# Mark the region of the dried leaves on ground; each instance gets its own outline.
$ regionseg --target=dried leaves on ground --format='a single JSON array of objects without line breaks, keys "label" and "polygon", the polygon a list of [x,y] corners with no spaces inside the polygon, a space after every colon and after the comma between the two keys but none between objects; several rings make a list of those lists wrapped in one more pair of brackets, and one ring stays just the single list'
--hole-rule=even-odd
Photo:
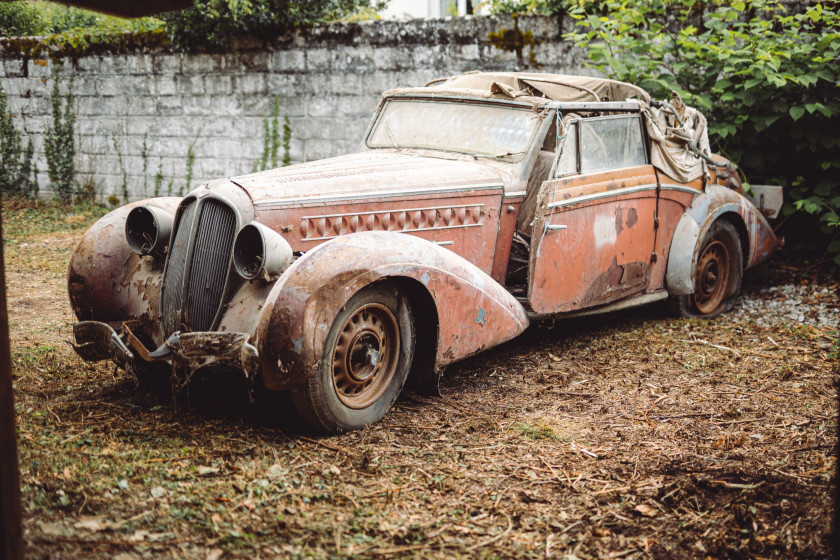
[{"label": "dried leaves on ground", "polygon": [[72,317],[65,295],[65,265],[86,218],[58,215],[47,233],[37,233],[6,214],[6,256],[27,547],[30,558],[175,558],[376,557],[667,558],[803,558],[828,556],[834,445],[837,437],[838,284],[812,282],[799,268],[776,261],[748,275],[742,306],[714,321],[676,320],[658,306],[596,318],[536,325],[518,339],[447,369],[440,399],[405,394],[381,423],[357,432],[325,438],[312,435],[295,416],[287,395],[263,395],[252,405],[240,380],[215,378],[193,384],[190,405],[175,407],[169,397],[139,389],[133,379],[109,366],[84,364],[68,347]]}]

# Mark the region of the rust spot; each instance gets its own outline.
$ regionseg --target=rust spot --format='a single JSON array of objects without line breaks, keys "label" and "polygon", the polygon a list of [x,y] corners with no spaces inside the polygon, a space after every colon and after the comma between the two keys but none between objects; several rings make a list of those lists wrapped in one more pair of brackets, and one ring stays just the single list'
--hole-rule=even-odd
[{"label": "rust spot", "polygon": [[[616,210],[615,223],[616,235],[620,234],[624,230],[623,217],[623,210],[620,206]],[[615,264],[615,259],[613,261]]]},{"label": "rust spot", "polygon": [[649,282],[651,267],[648,262],[630,262],[620,266],[617,262],[617,257],[614,257],[608,269],[599,275],[596,279],[588,288],[582,300],[583,305],[599,305],[612,302],[645,289]]},{"label": "rust spot", "polygon": [[[620,283],[624,274],[624,267],[617,264],[617,257],[613,257],[612,261],[609,268],[606,272],[606,277],[607,285],[611,287],[616,286]],[[619,215],[620,217],[620,210]]]},{"label": "rust spot", "polygon": [[628,229],[632,228],[638,221],[638,214],[635,208],[630,208],[628,212],[627,220],[626,225]]}]

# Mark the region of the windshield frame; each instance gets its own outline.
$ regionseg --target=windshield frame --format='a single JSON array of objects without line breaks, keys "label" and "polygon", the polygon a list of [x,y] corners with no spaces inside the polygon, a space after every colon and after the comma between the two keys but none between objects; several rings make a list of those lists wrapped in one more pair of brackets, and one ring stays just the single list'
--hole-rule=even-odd
[{"label": "windshield frame", "polygon": [[384,114],[385,106],[391,101],[404,101],[402,100],[425,102],[462,103],[474,105],[485,105],[531,111],[534,119],[545,119],[547,104],[536,105],[531,102],[495,99],[478,99],[471,97],[444,95],[392,94],[382,98],[371,121],[365,134],[364,147],[371,150],[399,150],[457,155],[474,159],[484,159],[509,163],[519,163],[525,159],[531,151],[535,140],[541,129],[541,122],[534,127],[523,150],[510,155],[497,155],[475,154],[460,150],[449,150],[441,148],[371,145],[371,138]]}]

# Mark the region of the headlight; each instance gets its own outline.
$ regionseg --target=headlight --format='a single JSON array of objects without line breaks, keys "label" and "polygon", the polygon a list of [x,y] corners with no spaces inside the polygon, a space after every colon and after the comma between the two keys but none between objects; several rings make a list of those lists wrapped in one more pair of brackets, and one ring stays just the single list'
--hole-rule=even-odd
[{"label": "headlight", "polygon": [[126,239],[132,251],[140,255],[153,254],[159,256],[163,255],[171,237],[174,218],[169,212],[153,206],[137,206],[131,210],[126,219],[125,228]]},{"label": "headlight", "polygon": [[286,240],[279,234],[273,230],[257,222],[251,222],[242,228],[237,235],[234,245],[234,266],[238,274],[247,280],[263,277],[267,281],[273,281],[288,267],[292,259],[292,249]]}]

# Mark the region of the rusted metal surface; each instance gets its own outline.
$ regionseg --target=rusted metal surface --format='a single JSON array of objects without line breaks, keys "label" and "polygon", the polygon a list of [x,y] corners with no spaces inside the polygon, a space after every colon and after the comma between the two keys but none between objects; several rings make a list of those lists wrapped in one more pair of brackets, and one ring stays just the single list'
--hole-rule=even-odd
[{"label": "rusted metal surface", "polygon": [[369,231],[384,231],[408,233],[444,246],[462,256],[489,274],[493,266],[497,234],[499,227],[502,186],[468,189],[461,187],[442,192],[433,192],[397,198],[377,196],[361,201],[338,200],[331,203],[305,204],[261,208],[258,217],[260,222],[280,233],[294,251],[307,252],[324,242],[346,234]]},{"label": "rusted metal surface", "polygon": [[657,195],[657,181],[652,165],[548,181],[543,186],[540,195],[532,242],[529,287],[529,301],[533,310],[541,314],[570,311],[586,307],[605,304],[647,290],[650,279],[654,242]]},{"label": "rusted metal surface", "polygon": [[467,156],[448,155],[449,159],[421,156],[422,152],[400,153],[395,150],[375,150],[260,172],[230,179],[235,183],[243,187],[253,200],[258,213],[273,207],[283,207],[310,202],[330,206],[336,202],[362,202],[383,197],[402,200],[405,196],[418,195],[427,196],[448,191],[474,189],[507,185],[510,180],[510,172],[481,163]]},{"label": "rusted metal surface", "polygon": [[113,328],[107,324],[95,321],[83,321],[75,324],[73,329],[75,342],[73,346],[76,352],[87,361],[96,361],[111,360],[121,366],[134,359],[133,355]]},{"label": "rusted metal surface", "polygon": [[694,287],[693,275],[698,261],[700,248],[706,233],[717,219],[722,218],[730,220],[746,236],[742,241],[745,259],[744,268],[752,267],[767,259],[776,249],[778,241],[768,222],[746,198],[734,190],[716,184],[707,186],[706,191],[693,198],[692,202],[680,219],[672,238],[666,278],[666,284],[670,294],[685,295],[693,293]]},{"label": "rusted metal surface", "polygon": [[127,205],[108,214],[87,231],[77,246],[71,258],[68,273],[68,289],[70,301],[76,315],[80,320],[117,321],[146,316],[156,318],[164,263],[162,258],[150,256],[141,257],[131,250],[126,240],[124,230],[126,217],[131,209],[147,203],[174,213],[180,198],[159,198],[151,202],[143,201]]},{"label": "rusted metal surface", "polygon": [[766,218],[771,219],[777,218],[783,205],[783,187],[774,185],[762,185],[750,184],[751,191],[746,195],[750,201]]},{"label": "rusted metal surface", "polygon": [[338,311],[360,288],[382,280],[398,281],[402,279],[421,284],[433,298],[439,324],[434,365],[438,368],[510,339],[526,328],[529,323],[523,308],[514,298],[490,277],[462,258],[439,246],[411,236],[386,232],[369,232],[346,235],[324,244],[297,260],[275,285],[262,312],[255,337],[264,379],[270,388],[281,389],[306,379],[320,359],[325,338]]},{"label": "rusted metal surface", "polygon": [[[660,190],[657,213],[659,227],[656,234],[656,249],[657,259],[651,269],[651,279],[649,291],[661,290],[666,287],[665,277],[668,264],[671,258],[672,242],[677,226],[686,210],[694,198],[700,192],[693,189],[671,183],[664,183]],[[661,180],[666,180],[664,177],[660,176]]]},{"label": "rusted metal surface", "polygon": [[498,283],[503,285],[508,266],[513,236],[516,230],[517,217],[523,201],[524,196],[516,196],[502,199],[502,205],[500,211],[498,238],[493,259],[493,264],[491,273],[491,277]]}]

